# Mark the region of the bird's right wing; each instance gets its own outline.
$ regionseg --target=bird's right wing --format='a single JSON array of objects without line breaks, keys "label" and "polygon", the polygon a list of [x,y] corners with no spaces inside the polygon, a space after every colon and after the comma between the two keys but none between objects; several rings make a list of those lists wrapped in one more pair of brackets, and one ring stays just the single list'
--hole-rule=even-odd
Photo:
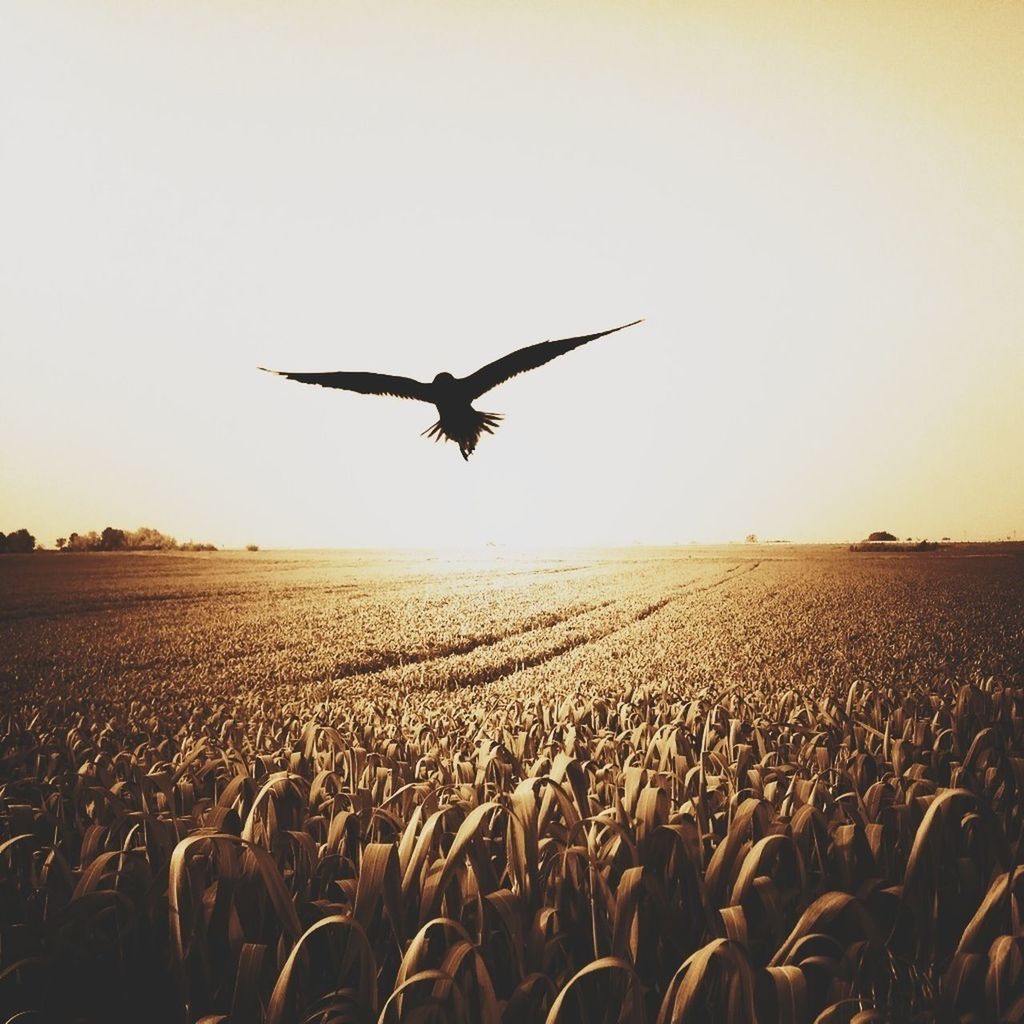
[{"label": "bird's right wing", "polygon": [[550,340],[522,348],[484,366],[467,377],[465,381],[473,398],[477,398],[499,384],[517,375],[538,367],[588,342],[642,322],[638,320],[622,326],[593,334],[560,340]]},{"label": "bird's right wing", "polygon": [[346,371],[324,372],[296,372],[272,370],[260,366],[259,369],[299,382],[327,387],[347,390],[363,394],[384,395],[427,402],[432,402],[431,386],[407,377],[369,372],[350,372]]}]

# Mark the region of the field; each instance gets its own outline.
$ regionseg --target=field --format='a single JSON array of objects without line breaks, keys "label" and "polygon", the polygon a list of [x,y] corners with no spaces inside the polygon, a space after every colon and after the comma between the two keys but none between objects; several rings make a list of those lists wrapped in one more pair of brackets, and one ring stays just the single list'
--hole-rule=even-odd
[{"label": "field", "polygon": [[1015,546],[881,554],[782,545],[558,553],[257,553],[9,556],[0,560],[0,1021],[419,1022],[942,1021],[1024,1020],[1024,557]]}]

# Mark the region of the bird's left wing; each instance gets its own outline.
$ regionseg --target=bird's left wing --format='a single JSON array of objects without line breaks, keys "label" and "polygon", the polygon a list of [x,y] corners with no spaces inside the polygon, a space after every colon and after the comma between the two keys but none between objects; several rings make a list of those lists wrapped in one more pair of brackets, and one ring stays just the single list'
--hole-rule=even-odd
[{"label": "bird's left wing", "polygon": [[588,342],[642,322],[638,320],[622,326],[593,334],[567,339],[546,341],[519,349],[479,369],[465,379],[473,400],[499,384],[517,375],[538,367]]},{"label": "bird's left wing", "polygon": [[431,386],[407,377],[369,372],[350,372],[346,371],[324,372],[296,372],[271,370],[260,366],[261,370],[304,383],[346,390],[364,394],[384,395],[427,402],[432,402]]}]

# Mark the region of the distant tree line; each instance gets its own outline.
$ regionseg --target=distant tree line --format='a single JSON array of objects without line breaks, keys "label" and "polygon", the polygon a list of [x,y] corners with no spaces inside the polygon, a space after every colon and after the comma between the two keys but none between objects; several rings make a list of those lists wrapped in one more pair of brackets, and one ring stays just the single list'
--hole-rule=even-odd
[{"label": "distant tree line", "polygon": [[0,553],[26,553],[31,552],[35,549],[36,539],[27,529],[21,528],[9,534],[0,532]]},{"label": "distant tree line", "polygon": [[[150,527],[141,527],[136,530],[125,530],[107,526],[102,532],[90,531],[86,533],[73,532],[67,537],[57,537],[56,546],[59,551],[85,552],[106,551],[217,551],[216,545],[190,541],[183,543]],[[8,534],[0,532],[0,554],[19,553],[29,553],[38,549],[36,539],[25,527]],[[257,545],[250,545],[248,550],[258,550]]]},{"label": "distant tree line", "polygon": [[916,542],[909,536],[905,542],[900,542],[895,535],[887,531],[875,531],[870,533],[865,540],[850,545],[848,550],[856,552],[890,552],[931,551],[938,549],[940,545],[936,542],[925,540],[920,540]]},{"label": "distant tree line", "polygon": [[107,526],[100,534],[93,530],[82,534],[73,531],[67,538],[59,537],[56,542],[59,550],[66,551],[158,551],[169,550],[192,551],[216,551],[215,545],[192,542],[180,543],[173,537],[163,534],[154,528],[144,527],[131,531]]},{"label": "distant tree line", "polygon": [[926,540],[926,539],[915,542],[910,539],[906,542],[890,541],[871,541],[870,539],[849,545],[849,550],[853,552],[912,552],[933,551],[939,549],[940,543]]}]

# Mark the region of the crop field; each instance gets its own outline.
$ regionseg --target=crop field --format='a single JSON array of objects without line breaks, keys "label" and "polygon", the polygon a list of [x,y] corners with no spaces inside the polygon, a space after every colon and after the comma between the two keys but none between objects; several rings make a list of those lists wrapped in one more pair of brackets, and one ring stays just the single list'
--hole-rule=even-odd
[{"label": "crop field", "polygon": [[0,558],[0,1022],[98,1021],[529,1024],[541,1023],[1024,1021],[1024,555],[1014,545],[878,555],[823,547],[745,546],[564,552],[388,553],[40,554]]}]

